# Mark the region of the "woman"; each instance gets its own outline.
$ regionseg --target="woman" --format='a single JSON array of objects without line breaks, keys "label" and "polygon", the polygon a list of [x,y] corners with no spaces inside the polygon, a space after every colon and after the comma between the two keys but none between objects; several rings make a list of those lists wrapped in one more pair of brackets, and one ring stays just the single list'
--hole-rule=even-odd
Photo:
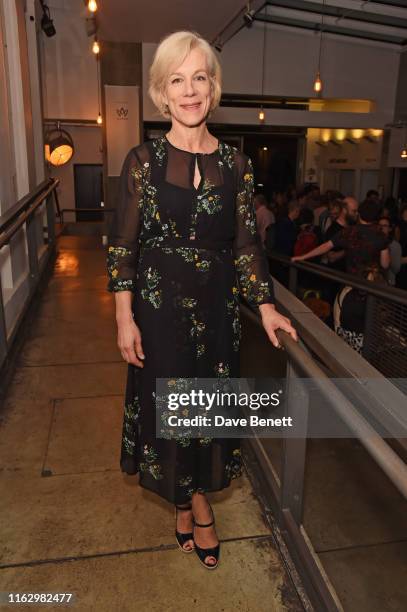
[{"label": "woman", "polygon": [[184,511],[176,514],[176,538],[183,552],[195,550],[204,566],[212,570],[218,565],[219,545],[214,527],[213,512],[204,492],[223,489],[242,473],[239,440],[202,438],[181,441],[156,438],[155,411],[155,378],[238,377],[240,329],[238,292],[260,308],[263,326],[273,344],[279,346],[275,331],[280,328],[297,337],[288,320],[275,310],[272,283],[256,230],[253,202],[253,178],[251,161],[243,153],[210,135],[205,120],[219,102],[221,93],[220,66],[209,44],[193,32],[175,32],[164,39],[157,49],[150,71],[149,95],[161,113],[173,123],[166,135],[132,148],[125,159],[120,179],[120,193],[109,238],[108,253],[109,290],[115,292],[118,345],[128,366],[121,460],[121,470],[129,474],[140,473],[140,485],[154,492]]}]

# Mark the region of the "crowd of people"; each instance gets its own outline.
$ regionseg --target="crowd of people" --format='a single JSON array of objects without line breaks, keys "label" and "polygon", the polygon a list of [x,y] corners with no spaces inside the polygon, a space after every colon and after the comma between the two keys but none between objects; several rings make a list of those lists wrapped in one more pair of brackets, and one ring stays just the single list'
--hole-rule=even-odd
[{"label": "crowd of people", "polygon": [[[337,191],[329,190],[322,194],[317,184],[304,186],[301,190],[290,189],[285,192],[274,193],[270,204],[262,193],[255,194],[254,202],[259,234],[266,252],[285,255],[293,261],[307,261],[327,266],[334,271],[344,272],[372,282],[386,284],[407,290],[407,204],[399,206],[393,197],[382,201],[377,190],[369,190],[360,204],[354,197],[346,196]],[[311,302],[315,306],[318,302],[321,310],[316,312],[341,335],[352,347],[361,353],[363,346],[363,334],[365,317],[366,293],[339,282],[324,280],[308,272],[299,272],[300,297],[309,296],[311,290],[318,299]],[[288,279],[287,268],[280,268],[280,280],[284,283]],[[321,308],[321,304],[325,304],[326,308]]]}]

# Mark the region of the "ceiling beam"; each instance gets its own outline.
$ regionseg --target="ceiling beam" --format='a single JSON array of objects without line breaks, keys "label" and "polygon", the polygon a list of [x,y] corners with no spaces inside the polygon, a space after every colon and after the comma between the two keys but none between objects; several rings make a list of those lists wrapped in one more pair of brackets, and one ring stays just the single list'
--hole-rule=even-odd
[{"label": "ceiling beam", "polygon": [[[396,36],[346,28],[339,26],[324,24],[323,27],[323,32],[355,38],[396,45],[403,45],[407,44],[407,39]],[[322,24],[316,24],[312,22],[291,18],[281,17],[282,16],[276,17],[262,13],[256,15],[256,21],[263,22],[265,21],[272,24],[308,30],[319,30]]]},{"label": "ceiling beam", "polygon": [[[297,0],[268,0],[267,4],[271,7],[276,7],[290,9],[303,12],[337,18],[350,19],[354,21],[358,21],[380,25],[388,27],[407,28],[407,19],[375,13],[325,4],[325,6],[317,2]],[[403,5],[407,8],[407,2]]]}]

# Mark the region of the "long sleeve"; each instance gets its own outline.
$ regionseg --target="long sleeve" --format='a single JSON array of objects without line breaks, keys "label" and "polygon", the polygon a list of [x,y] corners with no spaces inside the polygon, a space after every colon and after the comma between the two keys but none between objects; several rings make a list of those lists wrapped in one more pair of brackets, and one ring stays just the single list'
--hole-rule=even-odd
[{"label": "long sleeve", "polygon": [[137,270],[138,248],[138,242],[141,226],[143,195],[142,179],[143,173],[143,165],[133,147],[124,160],[119,181],[119,193],[108,236],[107,261],[108,282],[107,290],[111,292],[124,291],[134,291]]},{"label": "long sleeve", "polygon": [[251,159],[246,156],[238,156],[238,170],[239,174],[236,207],[235,233],[233,249],[240,294],[252,305],[257,306],[264,303],[274,303],[274,293],[273,282],[269,272],[268,261],[257,230],[253,200],[254,192],[254,186],[253,169]]}]

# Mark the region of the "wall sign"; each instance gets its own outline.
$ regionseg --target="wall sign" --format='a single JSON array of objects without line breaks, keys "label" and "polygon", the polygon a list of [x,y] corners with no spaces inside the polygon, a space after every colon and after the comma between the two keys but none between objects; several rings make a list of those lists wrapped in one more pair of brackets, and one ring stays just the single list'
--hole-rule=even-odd
[{"label": "wall sign", "polygon": [[107,162],[107,172],[108,176],[119,176],[125,156],[131,148],[140,144],[140,90],[139,86],[122,86],[104,85],[105,90],[106,122]]}]

